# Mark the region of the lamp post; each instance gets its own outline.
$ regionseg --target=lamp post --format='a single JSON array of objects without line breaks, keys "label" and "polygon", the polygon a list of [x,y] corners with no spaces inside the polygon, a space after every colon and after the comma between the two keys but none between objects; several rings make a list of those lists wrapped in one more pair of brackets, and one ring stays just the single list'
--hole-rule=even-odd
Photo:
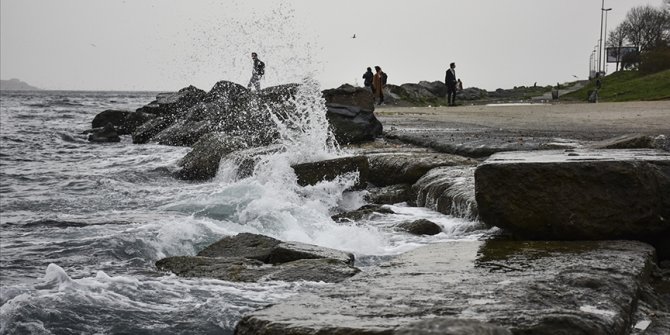
[{"label": "lamp post", "polygon": [[602,66],[601,66],[603,50],[602,46],[603,38],[603,22],[605,10],[604,4],[605,0],[602,0],[601,11],[600,33],[599,40],[599,49],[598,70],[600,73]]},{"label": "lamp post", "polygon": [[612,10],[612,8],[606,8],[608,9],[603,8],[602,11],[604,11],[605,15],[605,20],[604,27],[605,25],[604,32],[603,40],[604,50],[604,57],[602,73],[606,73],[607,61],[608,58],[607,53],[607,47],[606,43],[607,39],[607,16],[608,12]]}]

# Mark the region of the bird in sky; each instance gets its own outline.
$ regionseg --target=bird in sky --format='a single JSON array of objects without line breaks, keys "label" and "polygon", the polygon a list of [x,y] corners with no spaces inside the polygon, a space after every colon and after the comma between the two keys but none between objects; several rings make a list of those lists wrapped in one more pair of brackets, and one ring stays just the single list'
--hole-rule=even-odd
[{"label": "bird in sky", "polygon": [[356,38],[356,34],[353,34],[352,38],[355,39]]}]

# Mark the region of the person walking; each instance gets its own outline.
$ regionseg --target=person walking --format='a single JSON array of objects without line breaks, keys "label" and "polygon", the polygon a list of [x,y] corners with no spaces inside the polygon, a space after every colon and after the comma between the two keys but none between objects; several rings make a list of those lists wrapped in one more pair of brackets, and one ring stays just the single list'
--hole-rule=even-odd
[{"label": "person walking", "polygon": [[260,86],[260,80],[264,74],[265,65],[264,62],[259,59],[256,52],[252,52],[251,57],[252,55],[253,64],[252,75],[247,87],[249,90],[253,86],[255,87],[256,91],[260,91],[261,87]]},{"label": "person walking", "polygon": [[370,67],[367,67],[367,70],[362,77],[364,80],[364,87],[370,91],[371,92],[375,91],[374,90],[374,88],[372,85],[373,81],[373,77],[374,75]]},{"label": "person walking", "polygon": [[379,98],[378,105],[382,105],[384,102],[383,88],[386,86],[387,79],[387,75],[382,70],[380,66],[374,66],[376,73],[374,74],[373,79],[372,86],[375,98]]},{"label": "person walking", "polygon": [[446,71],[445,82],[447,89],[447,102],[449,106],[455,106],[455,100],[457,88],[458,81],[456,77],[455,69],[456,65],[452,62],[449,69]]}]

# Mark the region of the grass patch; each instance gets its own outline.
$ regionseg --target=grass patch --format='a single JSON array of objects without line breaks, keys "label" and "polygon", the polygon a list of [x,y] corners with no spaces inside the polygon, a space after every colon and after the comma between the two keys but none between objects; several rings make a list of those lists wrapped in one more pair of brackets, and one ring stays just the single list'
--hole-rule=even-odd
[{"label": "grass patch", "polygon": [[[660,72],[648,75],[643,75],[636,71],[619,71],[602,78],[602,86],[599,96],[599,101],[606,102],[641,101],[666,100],[670,100],[670,70],[666,70]],[[587,101],[589,93],[595,89],[595,80],[593,80],[583,88],[574,92],[561,96],[561,99],[580,101]]]}]

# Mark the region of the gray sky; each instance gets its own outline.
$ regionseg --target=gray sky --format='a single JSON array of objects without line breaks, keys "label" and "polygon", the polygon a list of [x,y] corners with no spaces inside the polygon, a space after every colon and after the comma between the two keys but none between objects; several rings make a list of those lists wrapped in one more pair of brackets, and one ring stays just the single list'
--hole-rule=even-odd
[{"label": "gray sky", "polygon": [[[601,0],[369,0],[363,1],[269,0],[1,0],[0,5],[0,75],[2,79],[18,78],[34,86],[47,89],[102,90],[175,90],[192,84],[207,91],[219,80],[225,79],[246,85],[251,71],[250,51],[257,51],[268,66],[264,86],[297,81],[306,76],[313,76],[327,89],[344,83],[361,84],[365,67],[379,65],[389,74],[389,82],[395,84],[428,80],[444,80],[444,73],[450,62],[456,62],[458,75],[467,87],[474,86],[490,90],[537,83],[543,85],[574,80],[573,74],[583,80],[588,76],[590,54],[599,41]],[[608,28],[613,28],[622,21],[629,9],[642,5],[661,6],[662,0],[605,0],[605,7],[614,8],[608,15]]]}]

